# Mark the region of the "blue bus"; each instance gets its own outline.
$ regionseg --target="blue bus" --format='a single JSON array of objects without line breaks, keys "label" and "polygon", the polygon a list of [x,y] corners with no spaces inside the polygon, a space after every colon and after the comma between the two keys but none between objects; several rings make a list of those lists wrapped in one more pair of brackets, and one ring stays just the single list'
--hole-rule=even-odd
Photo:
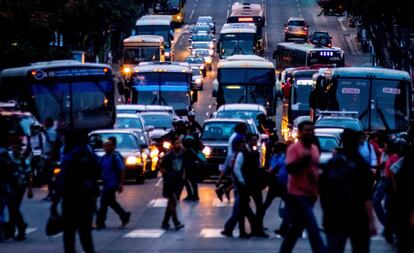
[{"label": "blue bus", "polygon": [[115,109],[114,86],[111,68],[107,65],[90,63],[86,64],[71,60],[63,61],[38,62],[25,67],[5,69],[0,73],[0,101],[14,101],[23,110],[31,112],[42,123],[49,117],[57,120],[61,128],[76,130],[82,129],[87,130],[112,127],[115,121]]}]

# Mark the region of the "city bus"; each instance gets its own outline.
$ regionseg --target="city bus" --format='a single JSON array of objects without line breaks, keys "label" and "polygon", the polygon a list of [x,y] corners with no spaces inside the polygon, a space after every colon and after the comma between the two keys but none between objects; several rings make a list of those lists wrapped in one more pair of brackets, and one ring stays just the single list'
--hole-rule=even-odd
[{"label": "city bus", "polygon": [[82,129],[89,130],[103,128],[109,128],[113,126],[115,119],[115,109],[114,86],[111,68],[107,65],[91,63],[83,64],[77,61],[72,60],[62,61],[39,62],[24,67],[5,69],[0,73],[0,101],[14,101],[22,110],[30,112],[41,122],[45,122],[46,119],[50,117],[58,121],[59,128],[68,129]]},{"label": "city bus", "polygon": [[217,51],[221,60],[229,56],[241,54],[244,55],[250,55],[257,54],[259,55],[263,53],[263,46],[262,39],[257,36],[256,29],[256,25],[249,23],[232,23],[228,24],[224,24],[221,30],[219,39],[217,47]]},{"label": "city bus", "polygon": [[121,66],[123,76],[126,77],[130,76],[133,66],[137,65],[141,62],[152,61],[158,61],[165,62],[164,51],[164,40],[162,36],[154,35],[139,35],[137,36],[131,36],[127,38],[123,41],[123,47],[122,68]]},{"label": "city bus", "polygon": [[275,71],[273,63],[261,57],[254,55],[235,55],[219,61],[217,73],[217,78],[213,83],[213,97],[216,97],[218,107],[225,104],[244,103],[257,104],[262,105],[266,108],[268,115],[273,116],[275,115],[276,96],[275,85]]},{"label": "city bus", "polygon": [[193,90],[191,86],[192,80],[191,69],[188,63],[168,62],[154,62],[150,63],[141,63],[140,65],[133,68],[132,80],[130,89],[131,91],[129,101],[130,104],[152,105],[159,105],[172,106],[177,115],[182,116],[187,115],[188,111],[191,110],[192,104],[197,101],[197,91]]},{"label": "city bus", "polygon": [[310,67],[315,65],[333,67],[345,67],[345,61],[344,52],[341,48],[333,47],[329,48],[308,43],[298,42],[286,42],[282,43],[279,43],[277,47],[273,54],[273,59],[275,59],[276,68],[280,70],[291,67],[299,67],[303,66]]},{"label": "city bus", "polygon": [[263,10],[261,5],[259,4],[245,3],[241,3],[237,2],[232,5],[231,11],[227,19],[227,23],[251,23],[256,25],[257,29],[257,34],[260,39],[263,37],[263,28],[265,25],[265,18]]},{"label": "city bus", "polygon": [[136,35],[155,35],[162,36],[164,40],[164,54],[165,60],[173,60],[174,53],[172,50],[172,42],[174,39],[174,30],[172,18],[171,16],[163,15],[146,15],[138,19],[136,23],[135,32]]},{"label": "city bus", "polygon": [[409,125],[409,121],[412,116],[412,80],[410,76],[407,72],[390,69],[367,67],[346,67],[342,68],[327,69],[319,82],[322,81],[323,93],[321,98],[316,98],[320,102],[315,110],[342,111],[353,111],[358,112],[358,118],[366,131],[378,131],[390,133],[406,131]]},{"label": "city bus", "polygon": [[153,8],[154,14],[159,15],[171,15],[174,23],[182,25],[184,23],[185,17],[185,13],[184,8],[186,0],[155,0],[154,3]]}]

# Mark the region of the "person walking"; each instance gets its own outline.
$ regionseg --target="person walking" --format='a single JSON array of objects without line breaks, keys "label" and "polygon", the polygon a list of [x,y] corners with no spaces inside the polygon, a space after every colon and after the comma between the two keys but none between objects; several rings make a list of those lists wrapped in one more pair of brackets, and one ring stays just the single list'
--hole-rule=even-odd
[{"label": "person walking", "polygon": [[161,172],[163,175],[163,196],[168,199],[168,202],[161,228],[167,230],[170,228],[169,220],[172,218],[176,230],[182,229],[185,226],[178,220],[177,211],[177,203],[182,191],[183,185],[183,173],[184,169],[183,167],[184,157],[181,140],[178,138],[173,140],[172,150],[166,154],[162,161],[160,168]]},{"label": "person walking", "polygon": [[319,228],[315,216],[313,212],[313,208],[318,197],[318,176],[319,152],[317,147],[313,144],[314,138],[314,127],[312,122],[308,121],[304,121],[298,125],[299,141],[288,148],[286,156],[286,162],[287,170],[289,174],[288,179],[288,194],[287,199],[289,214],[289,219],[291,223],[291,227],[283,241],[279,253],[291,253],[297,241],[302,234],[302,231],[306,228],[309,236],[312,252],[317,253],[325,253],[326,249],[319,232]]},{"label": "person walking", "polygon": [[65,134],[63,152],[61,162],[61,171],[56,180],[56,193],[53,199],[51,209],[51,216],[56,217],[58,212],[57,207],[62,199],[63,240],[65,253],[75,253],[75,238],[76,232],[78,232],[84,253],[94,253],[95,250],[92,238],[92,229],[93,215],[96,209],[96,200],[99,195],[99,187],[97,183],[101,169],[98,158],[88,144],[87,132],[79,130],[74,130]]},{"label": "person walking", "polygon": [[106,227],[105,221],[107,215],[108,207],[111,207],[119,217],[122,223],[122,226],[125,226],[130,220],[131,213],[124,210],[116,200],[116,195],[117,191],[119,194],[123,192],[124,170],[125,170],[124,163],[123,159],[120,153],[116,151],[116,146],[117,142],[115,137],[109,137],[103,146],[104,152],[105,150],[105,155],[100,159],[100,163],[102,171],[103,187],[101,194],[100,203],[100,207],[98,211],[96,222],[96,228],[101,229]]},{"label": "person walking", "polygon": [[197,179],[197,171],[200,166],[200,162],[201,163],[207,162],[204,156],[199,150],[199,146],[194,138],[190,136],[186,136],[182,141],[184,156],[183,167],[184,165],[184,183],[187,193],[187,197],[183,200],[192,201],[198,201],[199,199]]},{"label": "person walking", "polygon": [[[12,176],[9,184],[11,190],[9,195],[7,204],[10,217],[9,223],[6,230],[7,236],[5,237],[13,237],[17,241],[22,241],[26,239],[26,229],[28,226],[26,223],[20,210],[23,199],[27,189],[27,196],[30,200],[33,197],[30,166],[27,160],[27,156],[22,149],[23,144],[17,130],[17,135],[14,136],[10,151],[9,152],[12,168]],[[17,236],[14,235],[17,228]]]},{"label": "person walking", "polygon": [[[238,178],[242,178],[245,180],[239,180],[243,190],[240,190],[240,199],[241,213],[245,216],[249,215],[250,211],[249,203],[251,197],[255,203],[256,211],[252,225],[252,236],[261,237],[270,237],[264,231],[263,226],[264,210],[262,194],[262,191],[264,183],[264,171],[261,173],[262,168],[260,168],[260,154],[255,148],[259,138],[256,134],[248,133],[246,136],[246,148],[237,154],[234,166],[234,173],[241,173],[237,171],[241,171],[242,177],[238,176]],[[247,195],[243,192],[247,190]]]},{"label": "person walking", "polygon": [[45,141],[44,150],[44,157],[45,165],[44,169],[46,170],[47,177],[48,193],[44,200],[52,200],[54,192],[53,187],[53,164],[57,159],[55,153],[56,153],[58,137],[57,131],[54,127],[54,122],[53,118],[48,117],[45,121],[44,130]]},{"label": "person walking", "polygon": [[376,229],[374,219],[373,208],[371,199],[372,189],[372,179],[369,165],[358,151],[359,141],[358,132],[349,129],[345,129],[341,136],[342,146],[328,163],[320,177],[320,198],[323,211],[323,223],[327,238],[327,253],[344,253],[347,239],[350,239],[353,253],[369,253],[370,249],[370,236],[376,234]]},{"label": "person walking", "polygon": [[8,144],[7,136],[8,136],[7,130],[4,126],[6,122],[0,122],[0,242],[3,242],[5,238],[4,232],[7,221],[6,213],[5,213],[7,205],[7,201],[10,193],[10,186],[9,184],[11,180],[13,168],[12,166],[12,162],[9,155]]}]

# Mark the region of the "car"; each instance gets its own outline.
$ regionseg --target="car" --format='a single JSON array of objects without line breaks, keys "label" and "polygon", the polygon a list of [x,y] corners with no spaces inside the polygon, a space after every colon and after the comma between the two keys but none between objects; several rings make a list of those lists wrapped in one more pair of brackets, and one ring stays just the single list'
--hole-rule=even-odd
[{"label": "car", "polygon": [[309,43],[311,43],[317,45],[321,45],[327,47],[332,47],[332,42],[331,40],[332,38],[327,31],[313,31],[309,37]]},{"label": "car", "polygon": [[190,43],[194,42],[201,41],[215,42],[216,40],[212,34],[210,33],[202,32],[200,32],[196,34],[192,34],[189,40]]},{"label": "car", "polygon": [[352,130],[360,132],[365,130],[364,129],[360,121],[355,117],[349,115],[358,115],[358,113],[356,112],[320,112],[322,115],[316,120],[315,124],[315,128],[338,128],[343,129],[348,128]]},{"label": "car", "polygon": [[197,19],[196,23],[200,24],[200,23],[204,24],[208,24],[209,25],[212,32],[214,35],[216,32],[216,24],[213,20],[213,17],[211,16],[199,16]]},{"label": "car", "polygon": [[145,125],[143,118],[135,114],[117,114],[114,128],[117,129],[138,129],[145,130],[144,123]]},{"label": "car", "polygon": [[289,131],[287,136],[285,139],[292,142],[297,142],[298,140],[298,125],[303,122],[308,121],[310,121],[310,116],[300,116],[294,119],[296,120],[293,121],[293,125],[289,127]]},{"label": "car", "polygon": [[308,37],[308,32],[309,24],[308,26],[302,17],[290,17],[288,20],[287,24],[284,25],[285,29],[284,30],[285,37],[285,41],[289,41],[292,38],[298,38],[302,39],[306,41]]},{"label": "car", "polygon": [[176,115],[176,114],[174,110],[171,106],[157,105],[148,105],[128,104],[120,104],[122,105],[117,105],[116,108],[117,114],[137,114],[145,112],[166,112],[172,115]]},{"label": "car", "polygon": [[200,69],[199,67],[191,67],[192,73],[192,86],[194,89],[203,90],[203,84],[204,82],[203,77],[203,73]]},{"label": "car", "polygon": [[207,70],[210,71],[212,70],[213,57],[210,54],[210,49],[195,49],[193,50],[192,51],[193,56],[194,55],[203,57],[205,62],[207,66]]},{"label": "car", "polygon": [[165,134],[167,134],[172,128],[172,123],[175,117],[176,118],[178,117],[165,112],[146,112],[144,113],[140,113],[139,115],[143,118],[146,130],[149,132],[149,136],[151,141],[159,142]]},{"label": "car", "polygon": [[226,104],[219,107],[216,112],[212,114],[213,119],[214,118],[230,118],[247,119],[251,119],[255,122],[256,126],[258,126],[257,117],[259,114],[263,114],[267,115],[267,111],[266,110],[262,105],[254,104]]},{"label": "car", "polygon": [[206,77],[207,75],[207,67],[208,67],[206,63],[205,62],[204,58],[201,56],[190,55],[186,57],[184,61],[188,63],[190,67],[197,67],[202,71],[203,77]]},{"label": "car", "polygon": [[331,133],[328,131],[322,131],[325,129],[316,129],[315,134],[319,142],[320,147],[321,151],[320,158],[320,166],[323,166],[322,167],[327,164],[329,160],[333,157],[333,153],[334,153],[336,149],[340,147],[340,137],[339,139],[337,133]]},{"label": "car", "polygon": [[203,42],[192,42],[192,43],[189,47],[189,49],[191,53],[191,55],[196,55],[196,51],[199,49],[204,49],[209,50],[209,55],[213,57],[214,55],[214,44],[211,40],[211,42],[205,41],[201,41]]},{"label": "car", "polygon": [[192,29],[191,31],[193,34],[197,34],[201,32],[208,33],[208,34],[212,33],[211,26],[209,24],[205,23],[196,23]]},{"label": "car", "polygon": [[152,162],[150,157],[149,142],[148,138],[146,137],[146,133],[139,130],[123,129],[110,129],[108,130],[98,130],[94,131],[89,134],[89,142],[98,157],[102,157],[104,155],[103,144],[109,137],[115,137],[117,141],[116,150],[120,153],[124,160],[125,166],[125,179],[129,180],[130,179],[134,180],[138,183],[143,184],[148,173],[151,173]]},{"label": "car", "polygon": [[233,134],[235,126],[240,123],[245,123],[248,127],[248,132],[260,135],[258,140],[257,148],[261,154],[261,159],[262,165],[264,165],[265,145],[262,145],[262,138],[253,120],[249,119],[245,120],[244,119],[226,118],[212,118],[214,119],[209,119],[204,122],[201,134],[200,139],[204,146],[202,151],[208,162],[200,167],[200,178],[206,179],[214,175],[219,175],[219,166],[223,166],[227,156],[227,151],[229,138]]}]

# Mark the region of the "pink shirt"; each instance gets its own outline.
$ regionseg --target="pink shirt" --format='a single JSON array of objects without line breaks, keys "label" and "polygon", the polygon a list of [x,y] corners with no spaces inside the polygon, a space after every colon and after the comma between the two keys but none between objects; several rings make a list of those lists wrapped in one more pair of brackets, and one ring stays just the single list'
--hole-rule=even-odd
[{"label": "pink shirt", "polygon": [[396,154],[390,154],[388,157],[387,162],[386,160],[384,171],[384,175],[386,178],[390,178],[391,176],[391,171],[390,169],[392,165],[400,159],[400,157]]},{"label": "pink shirt", "polygon": [[318,169],[319,161],[319,151],[316,145],[312,145],[310,149],[305,147],[301,142],[296,142],[298,143],[293,144],[288,148],[286,156],[286,164],[288,165],[296,162],[300,160],[304,157],[310,155],[311,157],[311,164],[296,174],[289,174],[288,179],[288,193],[293,195],[300,196],[306,196],[314,198],[318,197],[318,181],[319,173]]}]

